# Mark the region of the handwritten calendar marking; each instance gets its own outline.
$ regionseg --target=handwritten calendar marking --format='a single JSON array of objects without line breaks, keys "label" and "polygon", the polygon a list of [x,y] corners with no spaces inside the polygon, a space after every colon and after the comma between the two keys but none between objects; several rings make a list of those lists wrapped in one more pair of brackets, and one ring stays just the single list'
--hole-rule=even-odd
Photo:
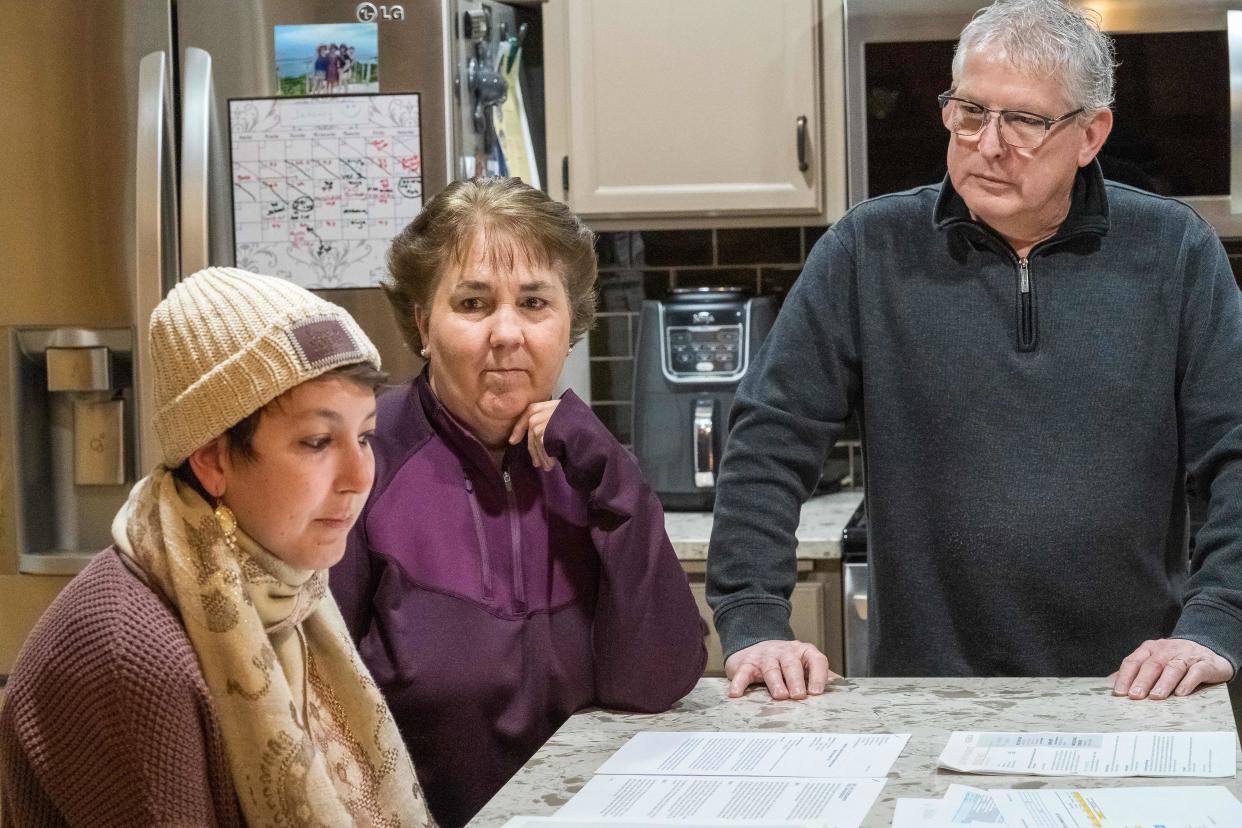
[{"label": "handwritten calendar marking", "polygon": [[419,101],[418,94],[336,96],[332,100],[304,98],[251,99],[229,101],[233,173],[234,221],[237,265],[282,275],[307,288],[366,287],[377,284],[386,273],[385,253],[393,235],[422,209],[421,140],[418,123]]}]

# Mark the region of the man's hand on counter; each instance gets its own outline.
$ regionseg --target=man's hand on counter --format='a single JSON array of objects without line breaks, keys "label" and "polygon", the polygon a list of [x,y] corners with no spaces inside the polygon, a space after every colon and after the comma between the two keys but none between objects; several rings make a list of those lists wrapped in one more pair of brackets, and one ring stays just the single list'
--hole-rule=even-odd
[{"label": "man's hand on counter", "polygon": [[728,694],[730,698],[740,698],[751,684],[764,683],[773,700],[793,699],[800,700],[810,695],[822,694],[828,682],[840,677],[830,670],[827,657],[812,644],[796,641],[768,640],[750,646],[732,654],[725,660],[725,674],[729,681]]},{"label": "man's hand on counter", "polygon": [[1231,680],[1233,673],[1232,666],[1227,660],[1212,650],[1196,642],[1184,639],[1147,640],[1122,661],[1119,671],[1113,675],[1115,695],[1125,695],[1134,700],[1147,699],[1162,700],[1171,695],[1186,696],[1202,685],[1214,684]]}]

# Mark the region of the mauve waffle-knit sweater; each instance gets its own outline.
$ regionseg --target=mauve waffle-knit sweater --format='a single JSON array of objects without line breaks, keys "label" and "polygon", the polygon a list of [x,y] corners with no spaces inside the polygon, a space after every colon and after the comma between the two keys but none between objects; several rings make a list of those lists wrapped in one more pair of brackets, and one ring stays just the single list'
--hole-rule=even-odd
[{"label": "mauve waffle-knit sweater", "polygon": [[10,677],[0,715],[0,826],[244,826],[218,721],[196,657],[177,615],[132,572],[113,547],[100,553],[67,587],[43,615],[25,644]]}]

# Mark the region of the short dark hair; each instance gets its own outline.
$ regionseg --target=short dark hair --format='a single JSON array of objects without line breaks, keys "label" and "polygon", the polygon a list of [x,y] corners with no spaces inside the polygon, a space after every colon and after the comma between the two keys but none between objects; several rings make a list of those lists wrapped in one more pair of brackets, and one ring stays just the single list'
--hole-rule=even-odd
[{"label": "short dark hair", "polygon": [[[278,404],[281,397],[277,397],[226,430],[224,434],[229,454],[248,463],[258,460],[258,454],[254,446],[254,438],[265,410],[270,406]],[[360,362],[334,368],[307,382],[315,382],[328,379],[346,379],[372,391],[378,391],[388,380],[387,374],[368,362]],[[191,486],[209,503],[212,499],[196,476],[187,457],[173,472],[177,479]]]},{"label": "short dark hair", "polygon": [[408,347],[417,354],[424,345],[415,320],[415,308],[428,309],[446,265],[452,259],[461,264],[472,251],[477,233],[484,233],[485,253],[510,268],[517,253],[525,254],[531,262],[559,270],[570,303],[570,345],[578,341],[593,325],[596,309],[597,262],[594,246],[595,236],[568,207],[516,178],[493,177],[456,181],[446,186],[394,240],[388,253],[389,279],[382,284]]}]

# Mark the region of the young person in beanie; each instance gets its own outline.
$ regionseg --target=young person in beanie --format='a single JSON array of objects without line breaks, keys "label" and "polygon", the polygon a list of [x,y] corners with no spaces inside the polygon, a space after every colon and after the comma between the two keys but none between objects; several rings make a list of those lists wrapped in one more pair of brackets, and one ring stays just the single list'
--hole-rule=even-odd
[{"label": "young person in beanie", "polygon": [[0,820],[4,825],[423,826],[431,824],[414,771],[387,707],[356,652],[327,586],[327,569],[344,553],[346,536],[369,493],[375,469],[370,444],[375,415],[374,389],[383,379],[376,349],[345,311],[286,281],[227,268],[208,268],[177,285],[153,313],[150,325],[156,404],[154,418],[164,462],[137,484],[111,526],[115,544],[95,557],[45,613],[18,656],[0,716]]}]

